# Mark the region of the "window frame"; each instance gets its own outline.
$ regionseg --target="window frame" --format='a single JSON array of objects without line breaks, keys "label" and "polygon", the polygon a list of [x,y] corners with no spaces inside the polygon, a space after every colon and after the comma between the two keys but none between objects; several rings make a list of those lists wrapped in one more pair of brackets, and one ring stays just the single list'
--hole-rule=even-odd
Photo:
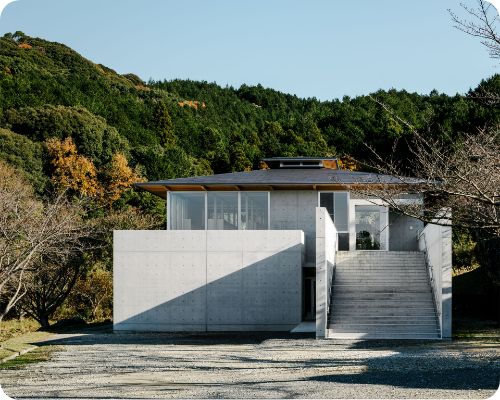
[{"label": "window frame", "polygon": [[[341,191],[329,190],[324,190],[322,191],[318,191],[318,196],[317,201],[318,207],[321,207],[320,198],[321,193],[329,193],[333,194],[338,193],[346,193],[347,195],[347,230],[338,230],[337,226],[334,227],[336,228],[338,233],[350,233],[350,220],[351,214],[349,208],[350,210],[350,203],[351,201],[350,196],[350,192],[345,190]],[[335,200],[333,200],[334,202],[334,210],[335,208]],[[331,221],[334,223],[335,225],[335,221]]]},{"label": "window frame", "polygon": [[[205,231],[208,230],[208,192],[192,191],[172,191],[168,190],[166,198],[167,203],[166,206],[166,216],[167,220],[166,227],[167,230],[173,230],[171,226],[171,220],[170,216],[172,215],[171,204],[171,194],[174,193],[182,194],[195,192],[199,193],[203,193],[204,197],[205,217]],[[236,192],[238,194],[237,198],[238,198],[238,230],[244,230],[241,227],[241,193],[266,193],[267,197],[267,229],[262,230],[270,230],[270,225],[271,221],[270,216],[270,191],[264,191],[260,190],[252,191],[234,191],[226,190],[224,191],[213,191],[220,193],[232,193]]]}]

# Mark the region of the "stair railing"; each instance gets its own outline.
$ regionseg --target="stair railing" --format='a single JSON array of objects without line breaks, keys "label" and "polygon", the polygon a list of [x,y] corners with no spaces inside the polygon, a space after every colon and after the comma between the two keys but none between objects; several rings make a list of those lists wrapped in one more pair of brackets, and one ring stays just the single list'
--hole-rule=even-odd
[{"label": "stair railing", "polygon": [[438,297],[438,288],[434,276],[435,271],[430,259],[428,252],[428,246],[426,236],[424,231],[419,231],[417,237],[419,242],[422,237],[424,245],[422,251],[424,254],[424,259],[430,286],[432,291],[432,297],[433,301],[434,309],[438,318],[439,324],[439,330],[440,338],[442,338],[442,321],[441,312],[440,301]]}]

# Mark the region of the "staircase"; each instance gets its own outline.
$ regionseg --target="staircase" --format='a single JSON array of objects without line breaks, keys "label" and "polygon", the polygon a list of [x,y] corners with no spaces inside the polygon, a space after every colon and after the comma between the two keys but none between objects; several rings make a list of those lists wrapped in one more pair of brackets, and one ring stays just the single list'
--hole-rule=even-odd
[{"label": "staircase", "polygon": [[331,338],[368,339],[440,339],[439,326],[425,264],[424,254],[419,252],[379,251],[356,251],[354,252],[337,252],[336,257],[336,268],[331,295],[327,337]]}]

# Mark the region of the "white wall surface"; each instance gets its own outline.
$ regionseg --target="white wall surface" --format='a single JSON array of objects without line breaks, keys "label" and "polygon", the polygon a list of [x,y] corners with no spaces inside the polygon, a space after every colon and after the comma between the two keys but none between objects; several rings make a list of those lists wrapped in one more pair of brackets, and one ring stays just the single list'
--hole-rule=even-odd
[{"label": "white wall surface", "polygon": [[441,226],[433,224],[428,224],[421,233],[419,239],[419,251],[427,251],[427,261],[431,268],[435,301],[440,321],[442,338],[451,338],[452,330],[452,249],[452,230],[451,226]]},{"label": "white wall surface", "polygon": [[304,255],[304,235],[302,231],[114,231],[114,330],[174,331],[289,330],[301,321],[302,285],[302,266]]},{"label": "white wall surface", "polygon": [[325,338],[327,325],[328,313],[329,296],[331,285],[331,279],[334,273],[337,233],[335,226],[330,217],[326,208],[317,206],[316,211],[316,304],[316,338]]}]

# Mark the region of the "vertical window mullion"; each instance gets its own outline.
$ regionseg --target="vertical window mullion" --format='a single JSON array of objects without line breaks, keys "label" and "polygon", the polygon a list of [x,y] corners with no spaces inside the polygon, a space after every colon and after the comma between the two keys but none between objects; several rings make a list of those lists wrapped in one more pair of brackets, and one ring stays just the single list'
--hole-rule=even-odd
[{"label": "vertical window mullion", "polygon": [[268,230],[270,230],[270,193],[269,191],[267,192],[268,196],[268,205],[267,210],[268,216],[267,220],[268,218]]},{"label": "vertical window mullion", "polygon": [[238,224],[238,230],[240,230],[242,229],[241,222],[241,193],[242,192],[238,191],[238,208],[237,212]]},{"label": "vertical window mullion", "polygon": [[208,230],[208,205],[207,192],[205,192],[204,196],[205,202],[204,200],[205,210],[204,216],[205,222],[205,230]]}]

